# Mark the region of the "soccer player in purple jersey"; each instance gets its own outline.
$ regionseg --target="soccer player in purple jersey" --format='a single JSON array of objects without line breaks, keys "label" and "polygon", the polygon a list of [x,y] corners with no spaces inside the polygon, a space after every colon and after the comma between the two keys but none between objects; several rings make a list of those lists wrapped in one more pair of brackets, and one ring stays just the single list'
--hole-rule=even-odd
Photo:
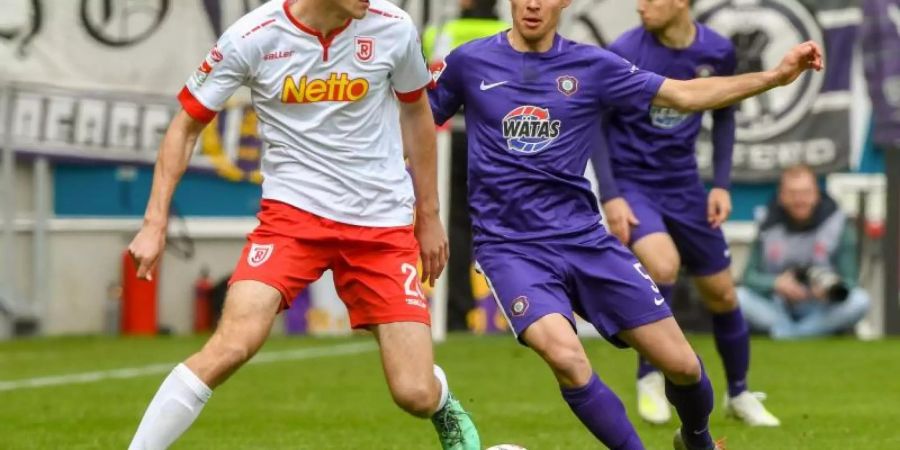
[{"label": "soccer player in purple jersey", "polygon": [[513,29],[466,44],[449,53],[429,95],[436,123],[443,123],[463,106],[469,140],[469,199],[472,216],[476,259],[518,339],[538,353],[548,363],[570,408],[591,432],[609,448],[630,450],[644,448],[618,397],[596,375],[574,330],[574,312],[589,320],[603,336],[615,345],[633,347],[666,375],[666,393],[683,424],[674,437],[677,449],[717,449],[708,430],[708,419],[714,403],[712,388],[701,363],[679,328],[652,279],[630,251],[601,227],[597,200],[584,174],[590,153],[602,138],[598,125],[600,114],[609,107],[648,111],[652,105],[686,111],[721,108],[774,87],[790,83],[807,69],[822,69],[820,47],[810,42],[794,47],[774,70],[731,77],[714,77],[685,81],[663,78],[598,47],[575,43],[556,34],[560,14],[571,0],[510,0],[513,18]]},{"label": "soccer player in purple jersey", "polygon": [[[726,107],[714,110],[712,131],[714,172],[713,186],[708,195],[700,179],[695,154],[695,146],[703,114],[655,104],[649,111],[632,108],[617,108],[606,115],[604,127],[608,145],[608,157],[602,146],[597,147],[592,160],[597,171],[604,211],[611,232],[631,248],[657,285],[663,298],[669,299],[682,262],[695,282],[707,308],[711,312],[716,346],[724,365],[727,381],[726,412],[752,426],[777,426],[781,423],[763,405],[757,395],[748,390],[747,379],[750,356],[749,332],[739,307],[730,268],[730,252],[720,227],[732,210],[729,189],[735,129],[734,108]],[[689,0],[638,0],[638,11],[643,25],[625,32],[608,49],[642,68],[672,79],[685,80],[716,75],[733,75],[736,63],[732,42],[692,19]],[[664,378],[647,359],[640,357],[637,371],[638,411],[643,420],[659,424],[668,422],[671,415],[665,396]]]}]

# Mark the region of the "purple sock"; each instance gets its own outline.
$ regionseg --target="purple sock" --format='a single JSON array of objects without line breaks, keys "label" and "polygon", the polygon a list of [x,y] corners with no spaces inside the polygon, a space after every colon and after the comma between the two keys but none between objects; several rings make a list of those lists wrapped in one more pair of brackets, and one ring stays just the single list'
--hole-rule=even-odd
[{"label": "purple sock", "polygon": [[[638,359],[637,378],[639,379],[657,370],[651,363],[638,354]],[[657,284],[661,296],[668,302],[672,301],[671,300],[672,293],[675,285]]]},{"label": "purple sock", "polygon": [[584,386],[577,388],[561,388],[562,396],[575,414],[590,431],[596,437],[605,445],[611,449],[618,450],[645,450],[633,426],[628,419],[624,406],[618,397],[601,381],[597,375],[593,374],[589,382]]},{"label": "purple sock", "polygon": [[713,330],[717,349],[724,366],[728,387],[729,396],[734,397],[747,390],[747,383],[746,379],[749,366],[750,354],[749,331],[740,308],[738,308],[730,312],[713,315]]},{"label": "purple sock", "polygon": [[711,448],[714,443],[709,432],[709,418],[714,406],[714,395],[712,386],[706,374],[701,360],[701,380],[695,384],[679,386],[666,379],[666,395],[669,401],[674,407],[682,423],[681,429],[683,439],[690,447],[701,448]]},{"label": "purple sock", "polygon": [[644,358],[638,354],[638,359],[637,378],[640,379],[649,374],[658,370],[648,361]]}]

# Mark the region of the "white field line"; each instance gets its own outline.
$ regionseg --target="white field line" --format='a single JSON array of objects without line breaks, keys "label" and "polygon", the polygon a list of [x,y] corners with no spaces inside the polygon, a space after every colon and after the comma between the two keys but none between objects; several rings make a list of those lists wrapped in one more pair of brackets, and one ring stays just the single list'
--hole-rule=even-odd
[{"label": "white field line", "polygon": [[[155,364],[143,366],[102,371],[79,373],[4,381],[0,381],[0,392],[31,388],[88,383],[111,379],[126,379],[155,374],[169,373],[178,363],[171,363]],[[300,360],[322,357],[362,353],[377,350],[376,344],[371,342],[365,342],[291,350],[260,353],[250,360],[247,364],[259,364],[283,361]]]}]

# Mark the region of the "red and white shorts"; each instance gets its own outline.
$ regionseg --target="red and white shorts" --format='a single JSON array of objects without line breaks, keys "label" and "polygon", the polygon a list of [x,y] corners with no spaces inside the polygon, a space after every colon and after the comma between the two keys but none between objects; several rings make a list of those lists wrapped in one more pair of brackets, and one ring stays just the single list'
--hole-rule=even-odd
[{"label": "red and white shorts", "polygon": [[348,309],[351,327],[362,328],[372,325],[399,322],[418,322],[430,325],[428,305],[421,286],[417,268],[419,248],[412,226],[394,227],[367,227],[344,224],[318,216],[281,202],[263,199],[258,217],[260,224],[248,237],[248,241],[229,284],[243,280],[259,281],[275,288],[282,293],[282,309],[289,308],[294,299],[309,284],[319,278],[326,269],[332,269],[338,294]]}]

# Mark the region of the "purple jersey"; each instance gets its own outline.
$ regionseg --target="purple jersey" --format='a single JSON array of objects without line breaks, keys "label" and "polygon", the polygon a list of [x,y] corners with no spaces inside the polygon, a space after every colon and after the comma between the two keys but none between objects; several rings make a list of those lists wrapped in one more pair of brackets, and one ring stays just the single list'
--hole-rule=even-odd
[{"label": "purple jersey", "polygon": [[436,86],[429,95],[436,122],[443,123],[464,106],[469,147],[468,188],[476,244],[505,241],[521,241],[575,237],[600,228],[597,201],[584,174],[590,153],[602,137],[598,126],[601,113],[610,107],[645,115],[663,80],[660,76],[640,69],[624,59],[598,47],[581,44],[556,36],[552,48],[544,53],[523,53],[512,48],[504,32],[460,46],[448,55]]},{"label": "purple jersey", "polygon": [[[695,150],[695,144],[701,125],[702,113],[683,113],[671,108],[651,107],[650,111],[630,109],[613,110],[606,116],[605,125],[612,168],[616,181],[650,187],[666,188],[697,184],[699,179]],[[654,72],[671,79],[687,80],[699,77],[733,75],[735,68],[735,53],[731,42],[698,22],[695,41],[686,49],[673,49],[665,46],[651,33],[640,27],[627,31],[608,47],[611,51],[628,59],[645,70]],[[733,120],[734,108],[725,108],[713,113],[716,121]],[[728,152],[726,175],[730,166],[731,144],[725,144],[726,148],[715,150]],[[730,133],[733,144],[733,126],[724,133]],[[727,185],[727,175],[725,179],[716,183]]]}]

